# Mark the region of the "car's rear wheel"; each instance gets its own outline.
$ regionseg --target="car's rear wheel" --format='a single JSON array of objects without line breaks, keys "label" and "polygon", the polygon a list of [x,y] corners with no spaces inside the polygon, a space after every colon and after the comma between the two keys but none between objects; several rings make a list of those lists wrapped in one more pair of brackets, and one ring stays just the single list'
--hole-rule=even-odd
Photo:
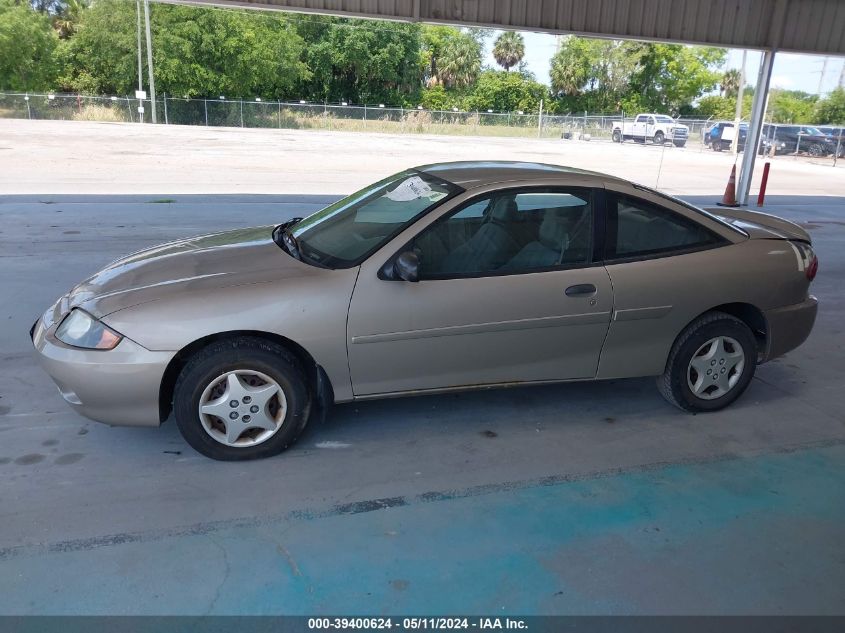
[{"label": "car's rear wheel", "polygon": [[620,131],[618,130],[614,130],[612,134],[612,138],[613,142],[617,143],[621,143],[622,141],[622,136]]},{"label": "car's rear wheel", "polygon": [[216,342],[201,350],[188,361],[180,374],[174,389],[174,412],[178,428],[187,442],[197,451],[213,459],[232,461],[268,457],[282,452],[296,440],[307,422],[310,405],[310,397],[305,374],[298,359],[280,344],[255,337],[243,336]]},{"label": "car's rear wheel", "polygon": [[817,143],[814,143],[810,145],[808,152],[811,156],[816,157],[820,157],[825,155],[825,151],[822,145]]},{"label": "car's rear wheel", "polygon": [[710,312],[697,319],[684,330],[673,345],[664,373],[657,381],[660,392],[669,402],[682,409],[693,412],[714,411],[728,406],[744,392],[753,377],[757,358],[757,342],[750,328],[742,321],[728,314],[719,312]]}]

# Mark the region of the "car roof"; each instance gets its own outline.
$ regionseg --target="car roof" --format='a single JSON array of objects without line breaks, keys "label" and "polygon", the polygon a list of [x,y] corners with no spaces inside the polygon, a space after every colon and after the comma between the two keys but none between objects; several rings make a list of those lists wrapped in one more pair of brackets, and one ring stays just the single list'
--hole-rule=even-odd
[{"label": "car roof", "polygon": [[608,181],[627,182],[618,178],[598,172],[565,166],[532,162],[508,161],[459,161],[438,163],[415,167],[418,171],[438,177],[458,185],[465,189],[469,189],[500,182],[539,180],[565,180],[567,176],[576,178],[580,181],[587,180],[595,180],[597,185]]}]

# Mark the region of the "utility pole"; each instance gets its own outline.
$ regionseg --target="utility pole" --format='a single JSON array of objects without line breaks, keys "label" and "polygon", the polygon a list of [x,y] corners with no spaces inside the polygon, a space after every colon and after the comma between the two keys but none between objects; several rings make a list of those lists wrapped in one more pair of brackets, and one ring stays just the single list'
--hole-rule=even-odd
[{"label": "utility pole", "polygon": [[150,89],[152,123],[156,123],[156,100],[154,78],[153,59],[149,10],[149,0],[144,0],[144,14],[146,34],[146,40],[148,63],[148,69]]},{"label": "utility pole", "polygon": [[742,116],[744,89],[746,78],[745,74],[747,51],[743,49],[742,59],[742,63],[740,71],[740,76],[737,95],[737,99],[735,112],[734,133],[734,139],[732,143],[732,153],[737,156],[740,134],[740,124]]},{"label": "utility pole", "polygon": [[141,13],[140,0],[136,0],[137,30],[138,71],[138,93],[137,93],[139,101],[138,109],[140,122],[143,122],[143,101],[140,95],[143,91],[143,87],[142,82],[143,78],[141,36]]},{"label": "utility pole", "polygon": [[828,64],[829,57],[824,57],[823,64],[820,77],[818,89],[818,94],[821,98],[823,88],[823,84]]},{"label": "utility pole", "polygon": [[840,73],[839,84],[838,84],[840,88],[845,88],[845,63],[843,63],[842,69]]}]

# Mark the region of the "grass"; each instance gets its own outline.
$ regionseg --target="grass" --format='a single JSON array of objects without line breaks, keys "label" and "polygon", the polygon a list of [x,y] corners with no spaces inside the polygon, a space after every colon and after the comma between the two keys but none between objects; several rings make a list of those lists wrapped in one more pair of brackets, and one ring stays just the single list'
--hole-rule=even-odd
[{"label": "grass", "polygon": [[119,122],[123,122],[126,120],[125,113],[109,106],[94,104],[88,104],[72,112],[71,119],[77,121]]}]

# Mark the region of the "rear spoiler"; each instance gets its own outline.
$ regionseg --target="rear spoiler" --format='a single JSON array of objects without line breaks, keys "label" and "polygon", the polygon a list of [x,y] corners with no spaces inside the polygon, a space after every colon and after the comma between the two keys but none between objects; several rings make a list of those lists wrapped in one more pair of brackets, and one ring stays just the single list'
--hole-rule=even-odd
[{"label": "rear spoiler", "polygon": [[796,223],[765,213],[734,208],[718,207],[709,207],[704,210],[752,234],[755,228],[762,228],[775,235],[771,237],[780,237],[786,239],[797,240],[811,243],[811,238],[808,232]]}]

